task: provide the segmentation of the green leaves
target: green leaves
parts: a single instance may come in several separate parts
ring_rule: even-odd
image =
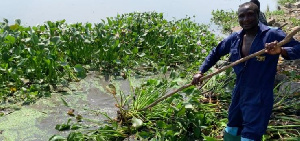
[[[71,126],[70,124],[71,120],[70,118],[66,124],[60,124],[56,125],[55,129],[59,131],[69,130]]]
[[[54,43],[54,44],[58,44],[60,40],[60,36],[55,36],[51,38],[50,41]]]
[[[8,44],[14,44],[15,42],[15,37],[11,36],[12,35],[8,35],[5,37],[5,41],[4,42]]]
[[[237,17],[237,12],[233,11],[234,10],[229,11],[219,10],[213,10],[212,12],[212,16],[213,16],[211,20],[217,25],[218,25],[218,26],[223,28],[222,31],[224,33],[229,33],[231,32],[231,28],[235,26],[239,26],[237,19],[236,21]]]
[[[57,135],[52,135],[54,136],[50,137],[49,141],[65,141],[66,139],[67,138]]]
[[[218,141],[218,140],[212,137],[206,136],[204,136],[204,139],[207,141]]]
[[[78,64],[74,66],[74,70],[77,75],[78,78],[82,79],[86,77],[86,72],[84,68],[79,64]]]
[[[68,103],[62,98],[61,99],[63,103],[66,107],[69,107]]]
[[[16,19],[15,22],[16,25],[21,25],[21,20],[20,19]]]

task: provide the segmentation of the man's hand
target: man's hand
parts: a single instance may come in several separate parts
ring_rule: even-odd
[[[277,45],[278,41],[273,41],[275,42],[266,43],[265,46],[266,51],[264,52],[272,55],[281,54],[282,52],[282,48],[281,47],[277,47]]]
[[[204,76],[200,71],[199,73],[197,73],[193,76],[192,85],[197,85],[201,83],[200,78]]]

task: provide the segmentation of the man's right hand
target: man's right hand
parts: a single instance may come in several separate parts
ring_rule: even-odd
[[[199,72],[200,73],[197,73],[193,76],[192,85],[197,85],[203,82],[199,80],[201,79],[200,78],[204,76],[203,73]]]

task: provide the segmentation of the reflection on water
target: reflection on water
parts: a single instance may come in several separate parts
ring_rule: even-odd
[[[137,11],[141,12],[150,11],[162,12],[168,20],[179,19],[189,16],[190,17],[195,16],[195,21],[199,23],[209,24],[212,10],[220,9],[229,10],[237,10],[238,5],[249,0],[213,0],[209,1],[205,0],[25,0],[27,1],[19,0],[1,0],[0,19],[4,18],[8,19],[12,24],[15,19],[21,19],[23,25],[33,26],[31,25],[43,24],[46,20],[55,21],[65,19],[69,23],[84,22],[98,23],[101,19],[105,19],[107,17],[113,17],[119,14],[127,13]],[[268,6],[270,10],[276,10],[277,4],[277,0],[261,0],[261,10],[265,11]]]

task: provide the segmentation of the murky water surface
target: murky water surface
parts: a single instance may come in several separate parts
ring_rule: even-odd
[[[99,112],[107,113],[111,118],[116,118],[116,114],[118,109],[115,106],[115,100],[112,95],[106,92],[105,88],[110,82],[105,81],[98,73],[91,72],[85,79],[79,82],[75,82],[71,84],[68,92],[62,93],[53,93],[51,98],[45,98],[41,99],[36,103],[28,106],[24,106],[19,110],[17,110],[0,118],[0,128],[2,132],[0,135],[0,140],[25,141],[37,141],[48,140],[52,135],[57,134],[66,136],[70,131],[60,132],[55,129],[56,124],[66,124],[69,118],[71,118],[67,113],[71,108],[75,110],[74,115],[80,115],[84,118],[81,124],[86,124],[92,127],[97,127],[97,123],[89,122],[90,120],[95,121],[102,123],[108,119]],[[126,80],[119,80],[113,83],[119,87],[129,90],[129,82]],[[63,103],[63,100],[66,101],[67,105]],[[75,118],[72,118],[75,123],[76,122]]]

